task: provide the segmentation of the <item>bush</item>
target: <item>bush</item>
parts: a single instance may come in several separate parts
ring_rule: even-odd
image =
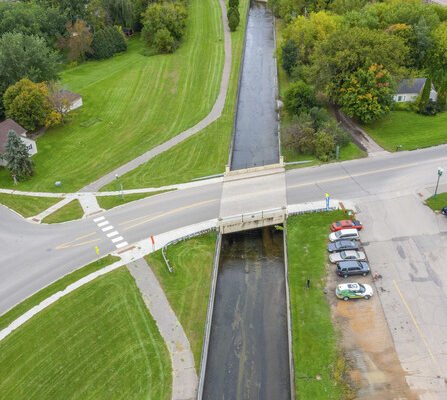
[[[298,115],[302,113],[306,113],[312,108],[318,105],[313,88],[302,81],[298,81],[291,84],[289,88],[285,93],[284,104],[285,108],[289,114],[294,115]]]
[[[175,49],[176,47],[175,40],[171,33],[166,28],[162,28],[156,32],[154,39],[154,43],[153,44],[156,50],[160,53],[172,53]]]
[[[288,39],[282,47],[281,52],[282,50],[282,66],[285,71],[290,78],[293,70],[297,64],[298,60],[299,50],[297,44],[292,40]]]
[[[230,8],[227,14],[229,27],[230,31],[234,32],[237,28],[240,22],[240,20],[239,11],[235,8]]]
[[[98,59],[103,59],[108,58],[112,56],[117,53],[122,52],[127,50],[127,43],[125,39],[123,34],[117,28],[108,26],[104,29],[96,31],[93,36],[91,57]]]
[[[229,8],[238,8],[239,4],[239,0],[229,0]]]
[[[142,34],[143,38],[149,46],[155,48],[159,51],[161,47],[165,53],[169,47],[169,52],[173,52],[178,47],[179,43],[183,36],[186,27],[187,11],[185,6],[181,3],[152,3],[147,8],[143,15],[143,25]],[[168,36],[165,31],[157,33],[162,30],[169,32]]]

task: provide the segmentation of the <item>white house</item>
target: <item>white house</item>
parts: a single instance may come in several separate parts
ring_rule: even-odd
[[[76,109],[82,106],[84,104],[83,103],[81,95],[71,92],[67,90],[63,89],[64,90],[60,90],[61,99],[64,100],[64,103],[68,104],[68,109],[64,111],[71,111]]]
[[[6,147],[8,139],[8,135],[10,131],[14,131],[16,134],[26,146],[30,155],[31,156],[37,153],[37,149],[36,142],[26,136],[27,131],[21,126],[12,119],[7,119],[0,123],[0,166],[6,166],[6,161],[1,157],[6,151]]]
[[[404,79],[400,82],[399,87],[396,93],[393,97],[395,102],[412,102],[416,101],[417,97],[421,94],[426,82],[426,78],[414,78],[412,79]],[[432,84],[429,98],[433,101],[437,101],[437,92]]]

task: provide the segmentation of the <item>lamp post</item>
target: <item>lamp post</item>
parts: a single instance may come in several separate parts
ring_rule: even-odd
[[[115,174],[115,177],[117,181],[117,187],[120,191],[120,194],[121,200],[124,200],[123,193],[123,185],[121,181],[119,181],[119,175],[117,174]]]
[[[437,178],[437,182],[434,194],[433,198],[434,197],[437,195],[437,192],[439,184],[440,179],[444,171],[443,168],[439,167],[438,166],[437,173],[438,177]]]

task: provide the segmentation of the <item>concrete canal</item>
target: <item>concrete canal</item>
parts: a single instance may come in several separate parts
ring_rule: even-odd
[[[271,11],[263,4],[252,2],[248,17],[245,50],[236,119],[234,142],[231,164],[231,169],[235,170],[277,163],[279,162],[278,126],[276,108],[277,81],[276,76],[276,65],[273,17]]]
[[[213,316],[203,394],[203,399],[212,400],[226,399],[263,400],[281,400],[290,399],[289,350],[288,345],[285,274],[283,236],[281,232],[272,228],[225,235],[223,239]]]

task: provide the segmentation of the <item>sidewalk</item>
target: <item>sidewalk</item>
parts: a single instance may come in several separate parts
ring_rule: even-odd
[[[127,265],[128,269],[134,278],[146,305],[150,313],[154,319],[170,353],[172,364],[173,377],[172,390],[172,400],[191,400],[195,399],[197,389],[198,379],[194,364],[194,359],[188,339],[182,327],[170,305],[157,279],[145,260],[142,258]]]

